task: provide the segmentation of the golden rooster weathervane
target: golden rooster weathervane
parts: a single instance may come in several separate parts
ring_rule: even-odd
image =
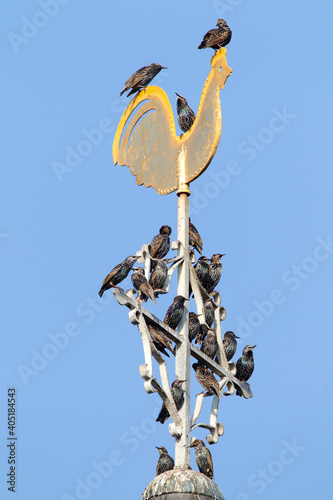
[[[132,100],[124,112],[118,125],[113,144],[113,152],[114,164],[127,165],[135,177],[138,185],[151,186],[160,194],[165,195],[187,185],[203,173],[210,163],[216,151],[221,133],[222,122],[220,100],[220,88],[223,88],[228,77],[232,72],[226,61],[227,48],[219,48],[211,59],[212,68],[204,85],[196,118],[190,130],[180,136],[176,134],[175,120],[169,100],[166,94],[159,86],[149,86],[141,90]]]

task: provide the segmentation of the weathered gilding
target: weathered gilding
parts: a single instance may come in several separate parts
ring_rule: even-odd
[[[145,490],[142,496],[142,500],[221,500],[225,500],[217,485],[210,479],[202,473],[192,470],[179,469],[166,472],[154,478]]]
[[[232,71],[227,65],[225,48],[220,48],[211,59],[212,68],[204,85],[196,118],[190,130],[180,136],[176,136],[175,120],[169,100],[166,94],[159,86],[149,86],[139,92],[132,100],[124,112],[118,125],[113,144],[113,158],[115,164],[127,165],[135,176],[137,184],[153,187],[160,194],[168,194],[178,189],[181,184],[187,184],[197,178],[209,165],[215,153],[220,138],[222,125],[220,99],[220,88],[224,88],[225,81]]]

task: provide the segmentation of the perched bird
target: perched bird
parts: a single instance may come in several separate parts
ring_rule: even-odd
[[[213,374],[208,368],[204,366],[199,363],[194,363],[192,366],[195,371],[197,379],[207,392],[208,395],[212,395],[214,394],[220,397],[221,393],[217,379],[215,378]]]
[[[208,299],[204,301],[203,308],[205,319],[205,321],[208,327],[211,327],[214,321],[214,308],[211,299]],[[197,336],[195,344],[200,344],[202,341],[206,336],[206,332],[201,328]]]
[[[126,278],[137,259],[137,256],[132,255],[128,257],[124,261],[113,268],[103,281],[101,289],[98,293],[101,298],[104,292],[112,287],[117,288],[116,285],[118,284]]]
[[[219,282],[221,277],[222,269],[221,257],[225,255],[226,254],[214,254],[211,259],[211,263],[209,265],[209,269],[208,274],[204,282],[204,287],[209,294],[214,291],[215,288]]]
[[[212,359],[214,360],[218,347],[217,339],[216,337],[216,333],[214,329],[209,329],[207,335],[204,339],[201,346],[201,351]]]
[[[167,69],[159,64],[153,63],[148,66],[145,66],[136,71],[125,83],[125,87],[120,94],[121,96],[126,90],[132,89],[127,95],[127,97],[147,86],[158,73],[163,69]]]
[[[156,470],[156,477],[160,474],[169,470],[173,470],[174,468],[174,460],[169,456],[167,451],[166,448],[162,447],[155,447],[158,449],[159,453],[159,457]]]
[[[177,410],[180,410],[184,402],[184,392],[182,388],[182,384],[186,381],[184,380],[176,380],[172,383],[171,390],[171,391]],[[161,423],[162,424],[168,419],[170,415],[169,412],[166,407],[165,403],[163,401],[162,407],[156,421]]]
[[[230,361],[234,355],[236,351],[237,345],[237,340],[235,339],[240,338],[231,331],[228,331],[224,334],[223,345],[227,361]]]
[[[246,345],[243,350],[243,355],[237,360],[236,367],[236,378],[241,381],[247,381],[251,376],[254,370],[254,366],[253,349],[257,346]]]
[[[203,243],[202,239],[197,229],[196,228],[192,223],[190,217],[189,220],[189,246],[191,246],[197,250],[202,255]]]
[[[157,325],[149,323],[147,323],[147,326],[153,343],[157,350],[158,350],[164,354],[169,358],[169,354],[165,351],[165,349],[169,349],[175,357],[175,352],[172,346],[172,343],[161,329],[159,329]]]
[[[151,242],[151,246],[150,253],[151,257],[158,259],[162,259],[168,252],[170,248],[170,239],[169,235],[170,235],[172,231],[170,227],[164,224],[159,230],[159,234],[154,237]]]
[[[175,330],[181,320],[184,312],[184,305],[185,301],[190,300],[180,295],[177,295],[174,299],[172,304],[169,307],[167,311],[164,319],[163,322],[171,328]]]
[[[204,36],[202,41],[197,49],[202,49],[210,47],[216,50],[227,45],[231,41],[232,32],[225,20],[219,18],[216,25],[219,28],[212,29],[207,32]]]
[[[144,273],[144,269],[139,267],[132,268],[134,272],[131,277],[131,280],[134,287],[140,293],[144,301],[148,300],[148,296],[156,305],[156,302],[154,292],[152,288],[149,284],[146,278]]]
[[[186,99],[180,95],[176,93],[177,97],[177,114],[178,122],[179,126],[183,132],[187,132],[191,127],[192,126],[195,119],[195,115],[193,111],[189,106]]]
[[[191,342],[196,338],[199,333],[201,328],[197,313],[191,312],[189,314],[189,330],[188,335],[190,343]]]
[[[213,466],[212,457],[210,452],[202,440],[197,439],[189,446],[195,448],[195,454],[196,462],[200,472],[207,476],[208,478],[213,479]]]
[[[199,258],[194,266],[194,269],[198,279],[201,285],[203,286],[206,281],[208,277],[209,269],[209,259],[205,256],[203,256]]]
[[[162,289],[165,283],[167,276],[168,270],[167,261],[164,259],[160,259],[162,260],[158,260],[154,267],[154,271],[151,274],[150,278],[149,283],[153,289]]]
[[[214,321],[214,308],[211,299],[206,299],[203,304],[204,308],[205,321],[209,328],[210,327],[211,327]]]

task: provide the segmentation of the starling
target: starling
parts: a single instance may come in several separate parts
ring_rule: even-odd
[[[102,286],[98,294],[101,298],[104,292],[112,287],[114,287],[126,278],[129,272],[137,259],[137,256],[132,255],[128,257],[124,261],[113,268],[103,281]]]
[[[175,357],[175,352],[172,346],[171,342],[165,334],[158,326],[154,324],[148,323],[147,326],[153,343],[157,350],[158,350],[164,354],[169,358],[169,354],[165,351],[165,349],[169,349]]]
[[[201,329],[200,323],[197,314],[193,312],[189,312],[189,331],[188,335],[190,343],[191,342],[196,338],[199,333]]]
[[[183,405],[184,401],[184,392],[181,386],[186,381],[184,380],[176,380],[172,383],[171,390],[171,391],[177,410],[180,410]],[[168,419],[170,415],[169,412],[166,407],[165,403],[163,401],[162,407],[156,421],[161,423],[162,424]]]
[[[189,300],[180,295],[177,295],[174,299],[172,304],[169,307],[167,311],[164,319],[163,322],[171,328],[175,330],[181,320],[184,312],[184,302],[188,300]]]
[[[203,305],[203,308],[205,317],[205,321],[208,327],[211,327],[214,321],[214,308],[211,299],[206,299]],[[201,328],[197,336],[196,341],[197,345],[198,343],[199,345],[206,336],[206,332]]]
[[[207,257],[203,256],[199,258],[194,266],[194,269],[198,279],[201,285],[203,286],[206,281],[208,277],[209,269],[209,260]]]
[[[231,331],[228,331],[224,334],[223,345],[227,361],[230,361],[234,355],[236,351],[237,345],[237,340],[235,339],[240,338]]]
[[[159,453],[159,459],[157,464],[156,473],[156,477],[160,474],[169,470],[173,470],[174,468],[174,460],[168,454],[167,450],[163,447],[155,447],[158,449]]]
[[[199,363],[194,363],[192,366],[195,371],[197,379],[207,392],[208,395],[216,394],[220,398],[221,394],[218,382],[211,371],[207,368]]]
[[[163,69],[167,69],[159,64],[153,63],[148,66],[144,66],[137,71],[125,82],[125,88],[121,91],[120,96],[127,90],[132,89],[127,95],[127,97],[147,86],[158,73]]]
[[[205,321],[209,328],[210,327],[211,327],[214,321],[214,308],[211,300],[210,299],[206,299],[204,303],[204,309]]]
[[[168,269],[167,264],[165,259],[160,259],[162,260],[158,260],[154,267],[154,271],[151,274],[150,278],[149,283],[153,289],[162,289],[165,283],[167,277]]]
[[[132,283],[135,289],[140,292],[140,296],[141,294],[144,301],[148,300],[148,296],[156,305],[156,302],[154,292],[152,288],[149,284],[146,278],[144,273],[144,269],[139,267],[132,268],[134,272],[131,277]]]
[[[211,263],[209,265],[209,271],[204,282],[204,287],[209,294],[214,291],[215,288],[219,282],[221,277],[222,269],[221,257],[225,255],[226,254],[214,254],[211,259]]]
[[[203,244],[202,238],[201,237],[195,226],[192,223],[190,218],[189,221],[189,245],[196,249],[200,254],[202,254]]]
[[[170,240],[169,236],[172,232],[170,226],[164,225],[159,229],[159,234],[154,237],[151,243],[151,247],[150,254],[152,258],[158,259],[162,259],[168,252],[170,248]]]
[[[195,454],[196,462],[200,472],[207,476],[208,478],[213,479],[213,465],[212,458],[211,454],[209,450],[205,445],[202,440],[197,439],[189,446],[195,448]]]
[[[202,41],[197,49],[202,49],[210,47],[216,50],[227,45],[231,41],[232,32],[225,20],[219,18],[216,25],[219,28],[212,29],[207,32],[204,36]]]
[[[257,346],[246,345],[243,350],[243,355],[238,360],[236,364],[236,378],[241,381],[247,381],[251,376],[254,370],[254,366],[253,349]]]
[[[218,347],[217,339],[215,330],[211,329],[209,329],[207,335],[204,339],[202,343],[201,348],[200,350],[209,357],[214,360]]]
[[[193,111],[189,106],[186,99],[180,95],[176,93],[177,97],[177,112],[178,122],[179,126],[183,132],[187,132],[191,127],[192,126],[195,119],[195,115]]]

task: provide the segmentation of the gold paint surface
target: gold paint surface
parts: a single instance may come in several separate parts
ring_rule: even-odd
[[[114,164],[125,165],[129,167],[131,172],[136,178],[137,185],[152,186],[160,195],[168,194],[178,189],[181,185],[188,184],[204,172],[209,165],[216,151],[221,133],[222,122],[220,100],[220,88],[224,88],[225,83],[232,70],[228,67],[226,59],[227,48],[220,48],[211,59],[211,69],[203,89],[196,118],[190,130],[180,136],[176,136],[175,120],[169,100],[166,94],[159,86],[149,86],[137,93],[124,112],[117,127],[113,145],[113,154]]]

